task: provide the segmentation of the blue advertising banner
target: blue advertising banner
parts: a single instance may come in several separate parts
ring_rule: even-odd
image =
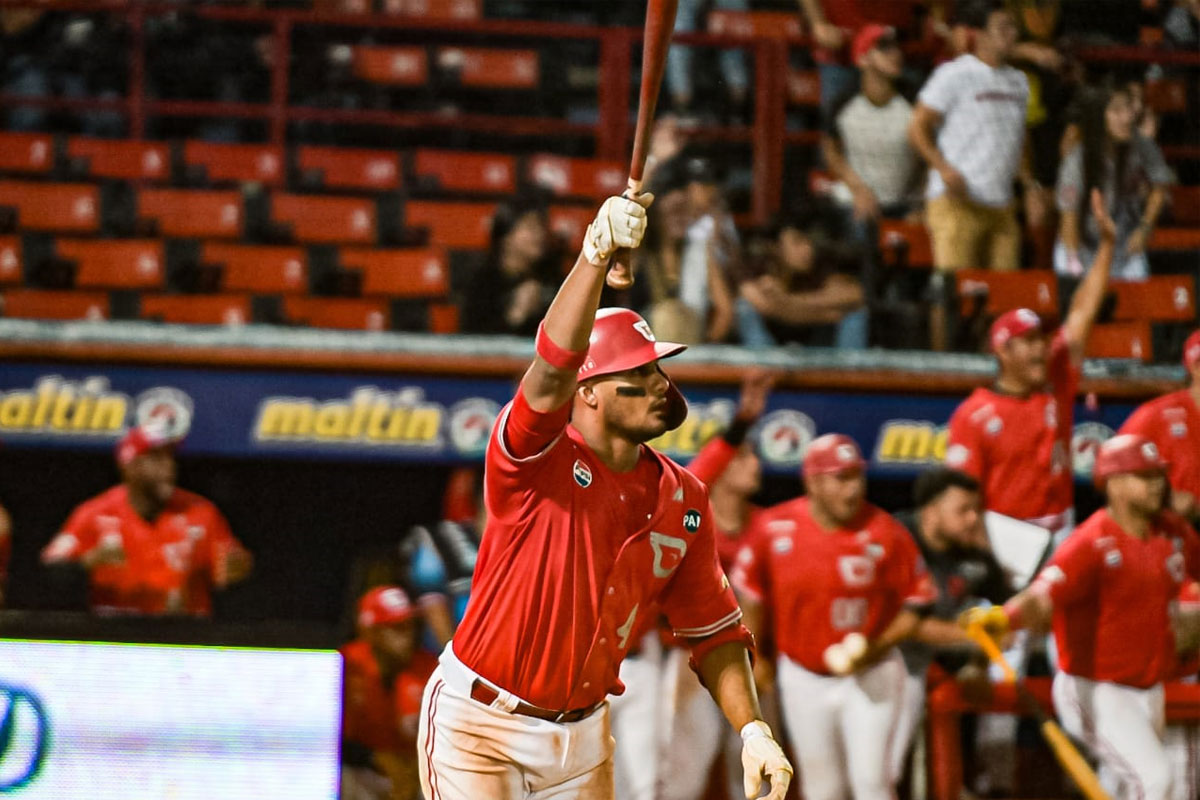
[[[516,388],[509,381],[410,376],[331,375],[322,373],[21,364],[5,366],[0,373],[0,442],[9,448],[46,447],[85,450],[108,449],[129,426],[155,417],[188,432],[184,454],[261,458],[365,460],[447,464],[481,460],[493,420]],[[774,393],[754,434],[767,472],[786,473],[796,468],[809,441],[822,433],[837,431],[853,436],[869,456],[873,475],[906,477],[945,456],[945,424],[961,398],[923,396],[781,391]],[[684,464],[729,421],[735,409],[736,389],[685,385],[691,413],[683,426],[654,443]],[[1077,474],[1088,474],[1094,445],[1111,435],[1133,408],[1125,403],[1090,409],[1081,403],[1077,408],[1073,447]]]

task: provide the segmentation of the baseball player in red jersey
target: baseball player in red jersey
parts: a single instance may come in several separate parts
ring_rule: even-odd
[[[893,800],[897,775],[892,774],[890,751],[905,689],[906,669],[895,644],[911,635],[921,620],[915,608],[927,607],[937,596],[911,536],[893,517],[865,501],[865,463],[853,439],[829,433],[814,440],[806,452],[802,468],[806,496],[766,509],[758,516],[731,576],[742,600],[746,623],[756,635],[762,632],[768,612],[779,656],[777,680],[784,721],[799,762],[802,792],[806,800]]]
[[[1071,459],[1073,408],[1086,341],[1108,285],[1115,230],[1098,191],[1092,197],[1093,213],[1104,235],[1089,271],[1074,293],[1066,319],[1053,337],[1046,337],[1039,315],[1026,308],[1003,313],[990,327],[990,345],[1000,368],[993,386],[978,388],[958,407],[950,419],[946,464],[980,480],[987,510],[1037,524],[1062,538],[1073,526],[1073,473]]]
[[[419,796],[415,747],[421,699],[426,684],[436,665],[436,658],[418,647],[418,609],[399,586],[385,585],[372,588],[360,598],[357,617],[358,637],[341,648],[344,661],[343,706],[343,753],[342,800],[417,800]]]
[[[1170,464],[1168,475],[1172,493],[1171,506],[1176,512],[1194,521],[1200,520],[1200,329],[1191,334],[1185,342],[1183,360],[1190,382],[1187,388],[1165,395],[1142,405],[1127,419],[1120,429],[1120,433],[1136,433],[1153,441]]]
[[[1054,677],[1053,696],[1056,711],[1066,731],[1086,744],[1103,766],[1102,774],[1118,785],[1108,787],[1115,797],[1127,800],[1170,800],[1173,780],[1163,741],[1165,719],[1163,684],[1177,666],[1176,642],[1169,611],[1185,582],[1200,578],[1200,538],[1180,516],[1164,508],[1167,463],[1147,438],[1123,433],[1102,444],[1095,462],[1095,480],[1107,492],[1107,507],[1096,512],[1067,538],[1031,585],[1003,606],[969,611],[965,622],[979,621],[994,635],[1022,627],[1043,628],[1051,622],[1059,654],[1060,672]]]
[[[226,520],[210,501],[175,486],[176,469],[174,451],[179,439],[166,437],[154,428],[145,426],[132,428],[118,443],[115,456],[124,482],[79,506],[42,552],[42,563],[53,566],[78,565],[89,574],[91,610],[101,614],[179,614],[206,617],[212,615],[211,589],[221,589],[248,576],[253,559],[231,532]]]
[[[690,643],[694,664],[730,722],[743,733],[746,795],[755,797],[764,776],[771,780],[771,798],[783,798],[792,770],[760,714],[747,652],[753,644],[718,560],[706,489],[693,475],[643,444],[682,423],[687,403],[659,367],[659,360],[684,350],[682,345],[658,342],[642,317],[625,309],[596,310],[610,258],[617,248],[639,245],[651,196],[608,198],[589,227],[581,253],[551,305],[536,337],[536,356],[493,429],[486,456],[485,499],[488,514],[466,614],[425,692],[418,745],[422,787],[428,800],[613,797],[612,745],[606,695],[623,691],[617,671],[643,615],[661,607],[676,634]]]
[[[624,800],[698,800],[707,790],[714,760],[727,743],[725,764],[729,798],[742,794],[740,761],[741,739],[722,721],[721,712],[688,665],[687,648],[665,643],[656,625],[647,635],[634,637],[641,644],[621,663],[620,678],[627,692],[610,700],[613,732],[616,743],[614,774],[616,796]],[[752,369],[744,377],[736,413],[725,431],[709,440],[686,468],[709,487],[719,563],[727,575],[733,564],[748,517],[758,508],[749,502],[761,485],[761,463],[746,435],[763,412],[774,376],[766,370]]]

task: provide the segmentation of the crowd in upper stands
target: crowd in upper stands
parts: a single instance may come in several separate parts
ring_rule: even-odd
[[[680,4],[678,30],[714,30],[712,15],[758,11],[788,12],[813,45],[791,47],[793,69],[810,69],[819,85],[816,107],[789,106],[788,132],[820,129],[819,147],[788,150],[780,211],[767,225],[752,225],[745,211],[754,176],[740,147],[722,140],[722,132],[754,120],[751,54],[739,48],[673,47],[648,172],[657,198],[633,293],[611,299],[645,311],[662,335],[690,342],[975,350],[995,308],[983,283],[956,273],[966,268],[1055,270],[1058,302],[1064,306],[1094,253],[1096,232],[1087,210],[1091,188],[1101,188],[1121,232],[1114,281],[1140,281],[1165,273],[1196,281],[1197,244],[1156,252],[1154,232],[1163,220],[1178,227],[1196,221],[1195,194],[1174,191],[1197,183],[1194,160],[1165,158],[1158,142],[1194,143],[1200,124],[1195,64],[1135,60],[1099,64],[1077,56],[1081,47],[1151,43],[1156,48],[1197,52],[1200,1],[1096,2],[1076,0],[877,2],[873,0],[691,0]],[[533,73],[534,94],[465,81],[466,49],[441,48],[430,63],[387,49],[392,86],[364,82],[363,53],[399,43],[403,31],[298,25],[290,33],[289,103],[317,109],[511,114],[594,123],[597,52],[594,43],[538,40],[530,58],[504,67]],[[500,200],[486,246],[452,248],[450,291],[463,332],[528,335],[542,315],[576,242],[564,240],[547,181],[530,174],[497,182],[491,199]],[[179,2],[180,12],[146,17],[144,88],[149,100],[269,103],[279,41],[268,24],[188,14],[184,6],[242,5],[342,12],[416,13],[405,0],[301,0],[257,3]],[[131,28],[119,14],[8,8],[2,11],[1,82],[7,95],[115,101],[129,93]],[[470,134],[439,126],[429,131],[373,131],[317,116],[288,125],[288,142],[329,145],[438,146],[527,154],[548,149],[580,156],[579,144]],[[538,0],[449,0],[415,4],[447,18],[511,18],[602,25],[638,25],[645,3],[592,4]],[[5,103],[5,129],[115,138],[129,135],[129,119],[116,107]],[[231,143],[266,139],[266,123],[257,115],[150,114],[145,137]],[[1165,360],[1175,357],[1186,323],[1177,330],[1156,326],[1145,348]],[[431,316],[392,311],[377,327],[428,329]],[[355,295],[362,286],[313,276],[314,294]],[[409,232],[387,236],[387,197],[381,194],[377,243],[408,245]],[[1007,10],[1003,30],[990,28],[989,10]],[[291,317],[258,312],[255,322]]]

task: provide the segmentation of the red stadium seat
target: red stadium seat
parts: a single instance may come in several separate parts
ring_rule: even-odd
[[[143,295],[141,299],[141,318],[171,323],[210,325],[241,325],[251,320],[251,309],[249,297],[245,295]]]
[[[319,175],[320,185],[330,188],[339,188],[373,190],[395,190],[401,187],[400,173],[397,152],[386,150],[364,150],[334,147],[300,146],[297,150],[297,164],[303,174]]]
[[[294,239],[299,242],[318,243],[347,243],[370,244],[375,242],[377,235],[376,204],[373,199],[353,197],[316,196],[279,193],[271,197],[271,218],[274,223],[288,226]]]
[[[599,198],[622,193],[627,187],[627,175],[628,165],[620,161],[582,158],[572,158],[543,154],[531,156],[527,164],[526,174],[529,181],[545,188],[560,196],[573,196]]]
[[[0,171],[36,174],[45,174],[50,172],[54,165],[54,145],[53,136],[49,134],[0,132]]]
[[[388,327],[390,315],[387,301],[380,299],[289,296],[283,299],[284,315],[292,322],[320,328],[331,328],[355,330],[383,330]]]
[[[1183,251],[1200,250],[1200,228],[1158,228],[1152,233],[1148,249],[1152,251]]]
[[[222,266],[221,285],[223,291],[276,294],[301,293],[307,292],[309,279],[307,251],[301,247],[248,245],[219,242],[204,242],[201,251],[201,260],[207,264],[218,264]]]
[[[199,141],[186,141],[183,147],[183,159],[189,170],[200,169],[208,183],[226,183],[255,182],[273,186],[281,184],[285,176],[285,163],[282,148],[268,145],[223,143]]]
[[[353,73],[357,78],[372,83],[390,86],[422,86],[427,82],[429,69],[427,51],[420,47],[391,47],[359,45],[352,48]]]
[[[23,260],[22,239],[17,236],[0,236],[0,285],[12,285],[21,283],[23,275]]]
[[[1171,215],[1175,222],[1193,225],[1200,225],[1200,186],[1174,186],[1171,190]]]
[[[788,99],[791,104],[797,106],[816,107],[820,105],[821,95],[819,73],[814,70],[790,70],[787,75],[787,83]]]
[[[244,220],[242,193],[235,191],[222,191],[167,189],[141,189],[137,195],[137,218],[156,221],[159,235],[175,237],[233,238],[242,235]]]
[[[4,292],[1,300],[3,316],[13,318],[64,320],[87,319],[95,320],[108,318],[109,314],[109,295],[105,292],[56,291],[25,289],[12,289]]]
[[[516,189],[514,157],[509,155],[423,149],[416,152],[414,163],[414,173],[419,180],[432,181],[443,191],[472,192],[496,194],[510,194]]]
[[[459,310],[457,306],[452,304],[430,304],[429,309],[429,322],[430,332],[442,334],[449,333],[457,333],[459,329]]]
[[[496,203],[464,203],[421,201],[409,201],[404,208],[405,227],[415,229],[426,229],[429,233],[429,244],[442,246],[453,249],[472,250],[484,250],[489,246],[491,221],[496,209]]]
[[[76,263],[75,285],[80,288],[130,289],[159,289],[165,282],[164,247],[161,240],[121,240],[59,239],[54,246],[58,257]]]
[[[1161,114],[1187,112],[1187,84],[1184,78],[1168,78],[1163,80],[1147,81],[1145,88],[1145,100],[1147,107]]]
[[[79,136],[72,136],[67,141],[67,154],[77,174],[98,178],[125,180],[165,180],[170,177],[171,158],[169,145],[164,142],[98,139]]]
[[[1113,282],[1109,290],[1117,297],[1112,319],[1119,321],[1142,320],[1161,322],[1194,322],[1196,313],[1194,278],[1188,275],[1156,275],[1139,282]]]
[[[390,14],[445,20],[477,20],[483,17],[482,0],[384,0],[383,11]]]
[[[313,6],[315,10],[338,13],[369,13],[372,9],[372,0],[313,0]]]
[[[456,75],[461,86],[473,88],[504,89],[532,89],[537,87],[539,82],[539,53],[535,50],[473,48],[446,46],[438,49],[435,62],[442,71]]]
[[[799,38],[803,33],[798,13],[781,11],[738,11],[714,10],[708,14],[708,32],[712,34],[752,38]]]
[[[1042,315],[1056,315],[1058,311],[1057,294],[1057,281],[1053,272],[1048,270],[1033,270],[1006,272],[973,269],[956,271],[955,275],[957,290],[961,298],[964,312],[969,312],[973,304],[972,298],[986,291],[987,299],[985,309],[988,314],[997,315],[1009,310],[1022,307],[1029,308]]]
[[[549,223],[552,230],[566,240],[571,248],[577,248],[582,241],[588,225],[592,222],[596,214],[596,210],[590,207],[566,206],[552,206],[549,211]]]
[[[399,297],[443,297],[448,291],[448,268],[446,255],[440,248],[390,250],[360,249],[347,248],[341,251],[340,262],[346,268],[362,270],[362,294],[367,295],[381,295]]]
[[[1086,345],[1085,355],[1090,358],[1119,358],[1136,359],[1148,363],[1152,357],[1151,331],[1149,322],[1120,322],[1095,325],[1092,329]]]
[[[907,248],[906,263],[908,267],[929,268],[933,266],[932,246],[927,228],[923,224],[903,221],[882,219],[879,223],[879,245],[885,264],[896,266],[895,260],[899,258],[903,248]]]
[[[31,183],[15,181],[0,181],[0,205],[17,209],[17,221],[20,228],[29,230],[89,233],[97,231],[99,227],[99,188],[89,184],[52,183]]]

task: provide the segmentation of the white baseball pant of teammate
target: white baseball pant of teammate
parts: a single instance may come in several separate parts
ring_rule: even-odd
[[[897,778],[892,769],[892,750],[907,674],[901,655],[894,650],[878,663],[847,676],[829,676],[810,672],[786,657],[779,658],[777,677],[783,719],[796,756],[804,800],[894,800],[894,784]]]
[[[585,719],[570,723],[557,723],[506,712],[500,704],[510,701],[514,705],[520,700],[505,692],[494,703],[497,707],[486,706],[470,698],[471,684],[478,676],[456,658],[448,645],[426,687],[421,719],[418,737],[419,776],[425,800],[511,800],[610,800],[614,797],[612,767],[613,744],[607,702]],[[431,767],[432,762],[440,766],[435,775]]]
[[[1170,800],[1194,800],[1200,797],[1200,725],[1193,724],[1171,724],[1166,728],[1164,745],[1167,752],[1173,779],[1173,792]]]
[[[923,675],[913,675],[906,670],[903,694],[900,702],[896,726],[896,734],[893,739],[889,759],[889,769],[896,780],[904,774],[904,767],[918,729],[923,718],[926,695],[926,683]]]
[[[1172,800],[1172,770],[1163,740],[1165,724],[1163,685],[1140,689],[1113,683],[1088,680],[1060,672],[1054,678],[1052,692],[1055,710],[1064,730],[1081,741],[1100,762],[1099,776],[1107,791],[1118,800]]]

